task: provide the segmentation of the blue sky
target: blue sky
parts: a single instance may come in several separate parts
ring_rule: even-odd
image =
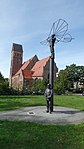
[[[44,46],[40,44],[40,40],[41,41],[47,38],[53,23],[54,22],[59,19],[63,19],[67,21],[69,25],[68,27],[68,31],[75,39],[71,41],[73,42],[68,43],[64,43],[60,42],[55,45],[55,60],[58,68],[63,70],[66,66],[71,64],[84,65],[84,1],[82,0],[52,0],[54,1],[48,0],[0,0],[0,70],[4,77],[9,77],[10,72],[10,68],[11,54],[12,44],[14,43],[23,44],[24,56],[23,62],[27,60],[36,54],[39,58],[40,59],[47,57],[50,55],[50,51],[48,46]]]

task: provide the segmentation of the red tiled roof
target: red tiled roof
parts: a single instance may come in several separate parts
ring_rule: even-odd
[[[42,77],[43,75],[43,69],[47,62],[49,61],[50,57],[42,59],[42,60],[37,61],[31,70],[26,69],[30,63],[33,59],[35,57],[32,57],[32,58],[25,62],[24,62],[22,66],[19,70],[14,76],[16,76],[20,74],[22,72],[23,75],[25,79],[32,79],[32,77]]]
[[[21,73],[21,71],[26,69],[26,68],[30,63],[34,57],[32,57],[32,58],[23,63],[21,67],[15,75],[15,76]]]
[[[25,79],[32,79],[32,74],[33,72],[29,70],[22,70],[22,73]]]
[[[45,59],[40,60],[37,62],[36,63],[31,70],[35,72],[33,74],[32,77],[42,77],[43,75],[43,68],[49,60],[51,58],[49,57],[47,58],[43,58]]]

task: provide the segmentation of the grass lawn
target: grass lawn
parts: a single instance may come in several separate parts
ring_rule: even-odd
[[[62,125],[64,126],[56,125],[45,125],[37,124],[26,122],[20,122],[0,121],[0,148],[3,149],[84,149],[84,124],[74,125]]]
[[[77,125],[46,125],[36,124],[28,122],[18,121],[20,122],[14,121],[0,121],[0,148],[3,149],[84,149],[84,123]],[[30,106],[37,106],[46,105],[45,97],[43,96],[0,96],[0,111],[12,110],[15,109]],[[54,96],[54,105],[58,106],[62,106],[75,108],[77,109],[84,110],[84,97],[82,96]]]
[[[29,106],[41,106],[46,105],[45,97],[43,96],[0,96],[0,111],[3,111],[16,109]],[[54,105],[57,106],[62,106],[74,108],[82,110],[84,110],[84,96],[65,96],[61,95],[63,96],[54,96]]]

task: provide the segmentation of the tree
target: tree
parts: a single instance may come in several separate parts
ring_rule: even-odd
[[[71,81],[75,80],[73,81],[77,81],[82,77],[84,77],[84,66],[76,66],[76,64],[71,64],[73,65],[68,66],[67,65],[65,70],[68,72],[69,76],[69,78]]]
[[[68,74],[66,70],[60,70],[58,77],[55,79],[54,84],[54,90],[56,94],[61,94],[65,93],[66,90],[70,90],[69,89],[71,85],[69,80],[68,79]]]
[[[5,80],[0,71],[0,84],[4,82]]]
[[[74,82],[77,82],[77,85],[80,80],[82,80],[80,81],[84,80],[83,77],[84,79],[84,66],[76,66],[76,64],[71,64],[73,65],[68,66],[67,65],[65,70],[67,71],[68,75],[68,79],[71,83],[72,81],[72,88],[74,84]],[[84,83],[84,81],[82,82]],[[77,88],[78,88],[78,87],[77,86]]]
[[[32,87],[33,90],[39,90],[44,91],[45,90],[48,83],[48,80],[47,79],[41,80],[42,79],[38,79],[34,80]]]
[[[7,78],[5,79],[1,73],[0,71],[0,94],[8,94],[9,92],[9,86],[8,83],[9,85],[8,80]]]

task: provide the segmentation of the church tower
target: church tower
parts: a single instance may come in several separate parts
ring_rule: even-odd
[[[10,86],[12,86],[12,78],[20,68],[22,66],[23,54],[23,50],[22,45],[14,43],[13,44],[11,54],[11,60],[10,73]]]

